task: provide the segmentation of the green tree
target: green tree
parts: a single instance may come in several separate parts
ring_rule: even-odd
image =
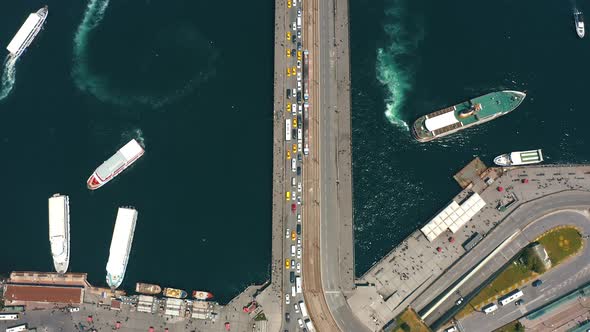
[[[401,329],[405,332],[410,332],[411,330],[410,326],[405,322],[403,322],[400,326]]]

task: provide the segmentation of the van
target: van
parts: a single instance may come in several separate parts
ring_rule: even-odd
[[[296,287],[295,286],[291,286],[291,295],[293,298],[297,295],[296,291]]]
[[[296,172],[297,170],[297,162],[295,158],[293,158],[292,161],[292,172]]]
[[[302,22],[301,17],[298,17],[297,20],[297,27],[300,28],[301,28],[301,24]]]
[[[296,248],[295,245],[291,245],[291,256],[294,257],[296,252]],[[298,231],[297,234],[300,234],[300,227],[298,227]],[[299,224],[296,226],[300,226]]]
[[[292,186],[296,186],[296,177],[292,177],[292,183],[291,181],[292,185]]]
[[[297,105],[298,104],[294,103],[292,105],[292,112],[295,116],[297,113]]]

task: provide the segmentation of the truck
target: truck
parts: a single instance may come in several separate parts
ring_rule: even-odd
[[[305,324],[305,325],[310,332],[315,331],[315,329],[313,325],[313,324],[309,318],[304,320]]]
[[[285,138],[287,142],[291,140],[291,132],[292,130],[291,125],[291,121],[292,120],[288,119],[286,121],[286,127]]]
[[[297,277],[296,278],[296,290],[298,294],[301,294],[302,292],[302,284],[301,277],[299,276]]]

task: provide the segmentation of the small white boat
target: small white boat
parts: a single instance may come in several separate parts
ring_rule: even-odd
[[[585,30],[583,14],[579,11],[577,9],[574,13],[576,32],[579,37],[579,38],[583,38],[585,34]]]
[[[512,152],[507,154],[503,154],[494,158],[494,163],[499,166],[512,166],[534,164],[539,163],[543,161],[542,149],[537,149],[538,150],[518,151]]]

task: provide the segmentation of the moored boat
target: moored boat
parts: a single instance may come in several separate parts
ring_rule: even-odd
[[[534,164],[539,163],[543,161],[543,155],[541,149],[536,149],[538,150],[518,151],[500,155],[494,158],[494,163],[499,166],[516,166],[521,165]]]
[[[69,197],[65,195],[55,194],[49,200],[49,234],[50,246],[55,269],[60,274],[64,274],[68,268],[70,256],[70,225],[69,202]]]
[[[188,295],[186,291],[180,289],[170,288],[164,288],[163,293],[164,296],[173,298],[182,299],[186,298]]]
[[[574,11],[574,16],[576,32],[579,38],[583,38],[585,34],[585,27],[583,15],[579,10]]]
[[[491,93],[439,110],[423,116],[417,119],[412,126],[412,134],[419,142],[425,142],[454,133],[461,130],[487,122],[512,111],[520,105],[526,96],[524,92],[506,90]]]
[[[115,223],[109,254],[109,258],[106,267],[107,274],[106,277],[106,281],[110,288],[114,289],[118,288],[123,281],[128,262],[129,256],[131,250],[138,213],[134,208],[122,207],[118,209],[118,211]]]
[[[154,295],[159,294],[162,290],[160,286],[159,285],[144,283],[140,282],[136,283],[136,292],[145,294]]]
[[[87,181],[87,185],[88,189],[95,190],[107,183],[132,164],[144,154],[144,148],[134,139],[132,139],[112,156],[97,168],[89,178]]]
[[[193,298],[200,300],[206,300],[210,299],[214,297],[212,293],[204,291],[198,291],[194,290],[192,294]]]

